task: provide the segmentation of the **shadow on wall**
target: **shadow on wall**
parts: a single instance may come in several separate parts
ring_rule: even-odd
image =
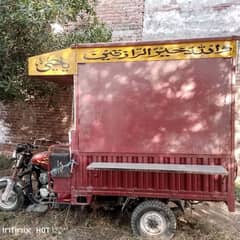
[[[80,77],[79,86],[81,93],[79,100],[79,120],[81,132],[80,141],[80,147],[83,151],[118,152],[146,152],[151,153],[158,152],[216,154],[229,153],[231,149],[231,106],[231,91],[230,87],[231,75],[231,59],[217,59],[177,60],[145,62],[110,63],[91,64],[83,66],[79,64]]]

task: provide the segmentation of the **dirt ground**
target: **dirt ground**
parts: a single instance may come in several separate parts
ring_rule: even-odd
[[[129,224],[129,216],[119,218],[119,212],[113,212],[99,211],[95,213],[83,213],[80,208],[72,207],[61,210],[52,209],[43,214],[26,212],[25,210],[17,212],[0,212],[0,239],[5,240],[26,240],[30,239],[43,240],[47,239],[50,240],[97,240],[132,240],[137,239],[132,236]],[[214,203],[206,202],[195,206],[192,210],[188,209],[184,215],[178,217],[178,229],[174,239],[179,240],[189,239],[216,240],[221,240],[240,239],[240,204],[237,203],[236,213],[229,213],[224,203]]]
[[[120,217],[119,211],[106,211],[100,210],[94,213],[83,211],[78,207],[71,207],[63,209],[50,209],[45,213],[30,213],[25,210],[14,212],[0,212],[0,240],[71,240],[135,240],[136,238],[132,236],[130,225],[130,216]],[[229,213],[227,207],[224,203],[205,202],[194,206],[193,209],[187,209],[184,215],[178,216],[177,227],[177,232],[174,238],[176,240],[236,240],[240,239],[240,203],[236,201],[236,211],[233,213]],[[0,176],[8,175],[8,171],[0,171]],[[238,188],[240,197],[240,179],[238,176]]]

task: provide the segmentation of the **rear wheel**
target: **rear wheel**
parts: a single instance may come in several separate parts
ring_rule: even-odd
[[[170,208],[165,204],[157,200],[153,200],[151,201],[146,201],[139,204],[135,209],[132,214],[131,221],[131,226],[134,234],[141,236],[145,238],[154,239],[162,239],[166,240],[171,239],[174,235],[176,231],[176,219],[174,214]]]
[[[7,211],[14,211],[22,208],[24,203],[24,196],[23,192],[21,188],[15,185],[9,197],[8,201],[1,201],[3,192],[4,194],[5,187],[0,189],[0,210]]]

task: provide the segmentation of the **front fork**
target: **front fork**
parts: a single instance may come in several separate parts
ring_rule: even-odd
[[[16,176],[18,171],[17,168],[14,168],[12,175],[10,178],[6,178],[7,184],[3,194],[2,193],[1,199],[3,202],[7,202],[10,196],[12,191],[13,191],[14,186],[16,183]]]

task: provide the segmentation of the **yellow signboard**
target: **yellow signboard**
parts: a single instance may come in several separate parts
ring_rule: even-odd
[[[236,56],[236,41],[225,40],[220,40],[218,41],[211,41],[186,43],[149,45],[131,46],[122,46],[96,47],[80,48],[70,48],[58,51],[48,53],[32,57],[29,58],[29,62],[28,71],[30,76],[34,76],[69,75],[77,74],[77,63],[116,62],[126,62],[143,61],[176,60],[207,58],[230,58]]]
[[[76,63],[75,52],[70,48],[62,50],[48,53],[28,58],[28,72],[30,76],[49,75],[72,75],[76,73],[76,67],[77,67]]]
[[[151,61],[166,60],[181,59],[204,58],[213,58],[232,57],[236,55],[236,45],[235,41],[208,41],[204,42],[184,43],[174,44],[152,45],[114,47],[92,48],[83,48],[78,49],[77,57],[77,61],[82,63],[103,62],[141,61]]]

